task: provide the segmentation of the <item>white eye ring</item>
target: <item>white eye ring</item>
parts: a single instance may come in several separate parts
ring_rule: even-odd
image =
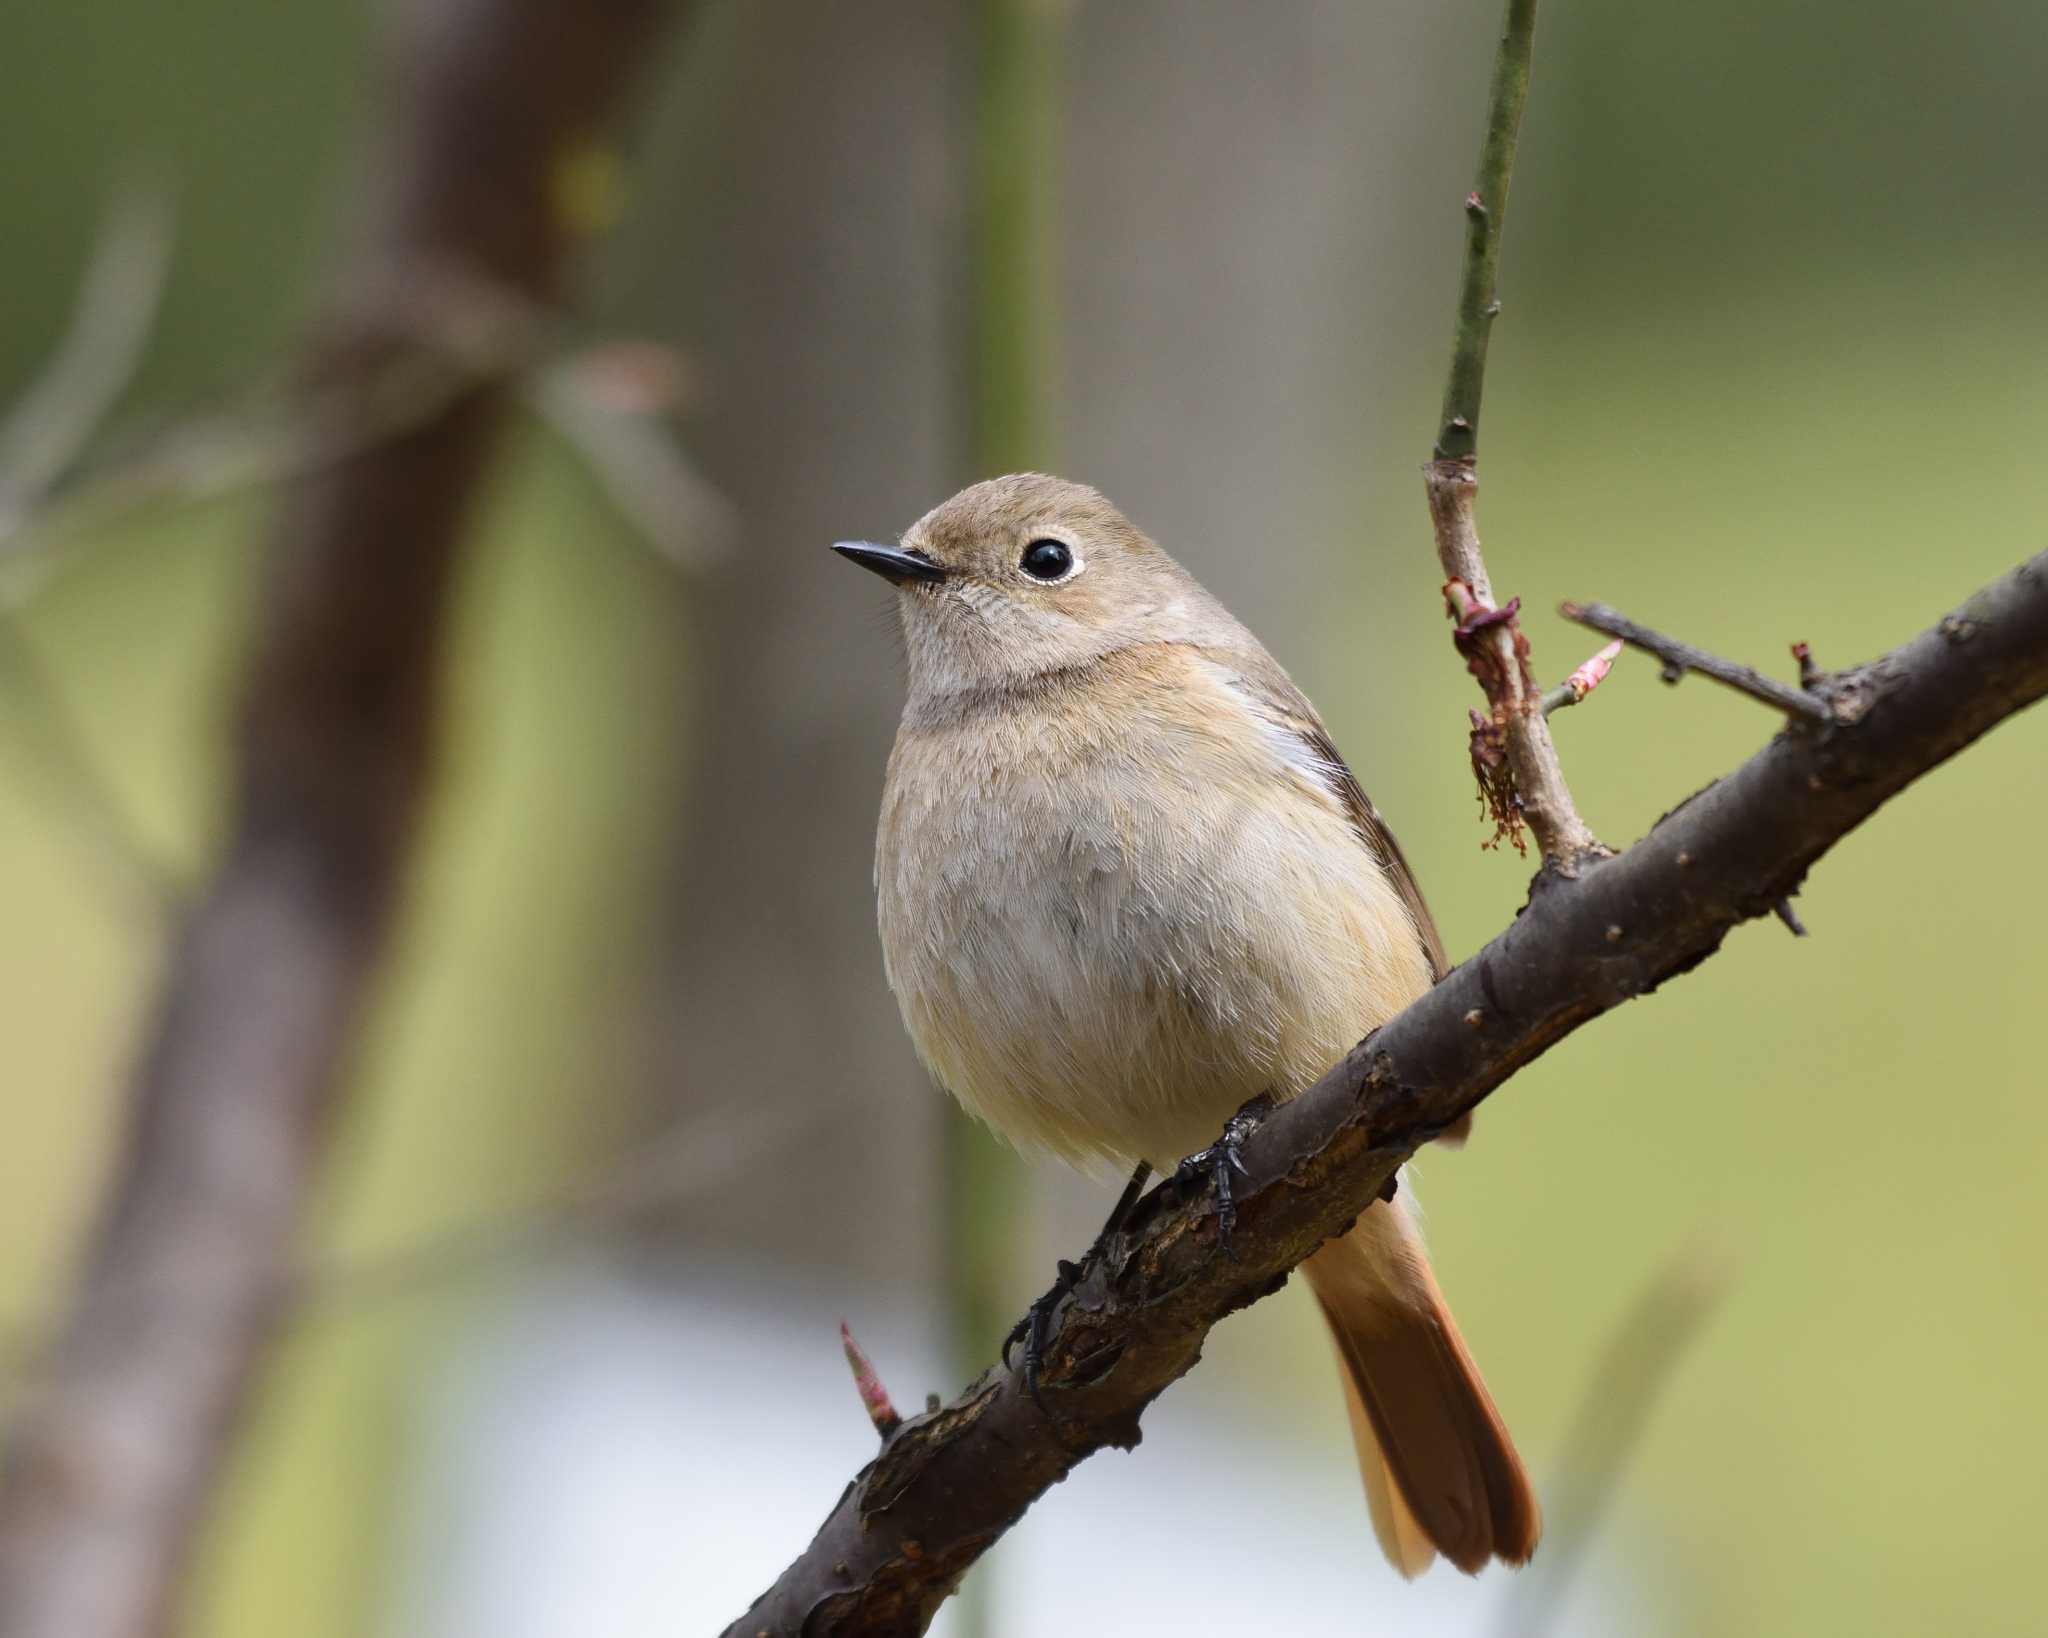
[[[1056,585],[1069,581],[1079,574],[1084,566],[1082,560],[1069,542],[1054,536],[1033,537],[1025,546],[1018,561],[1019,570],[1028,578],[1042,585]]]

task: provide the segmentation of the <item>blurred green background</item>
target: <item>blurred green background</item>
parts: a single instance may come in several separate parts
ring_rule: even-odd
[[[587,331],[660,337],[689,367],[680,442],[736,508],[737,537],[682,569],[649,547],[573,449],[531,418],[507,438],[466,569],[443,793],[315,1227],[324,1254],[368,1258],[524,1209],[723,1088],[730,1120],[793,1123],[780,1177],[891,1197],[861,1249],[822,1244],[836,1209],[789,1226],[743,1177],[618,1236],[639,1264],[933,1286],[942,1108],[906,1059],[868,929],[866,857],[898,682],[882,603],[823,558],[828,539],[887,533],[976,473],[966,418],[972,19],[947,5],[726,4],[708,6],[644,77],[623,221],[587,269]],[[1419,1165],[1441,1277],[1546,1493],[1569,1489],[1572,1428],[1601,1352],[1649,1287],[1704,1264],[1721,1293],[1609,1495],[1600,1553],[1634,1579],[1641,1630],[1687,1634],[2039,1632],[2034,1542],[2048,1509],[2043,1088],[2033,1011],[2047,982],[2035,837],[2048,800],[2048,725],[2023,718],[1903,798],[1822,866],[1799,904],[1812,938],[1754,925],[1701,971],[1571,1038],[1491,1103],[1468,1150]],[[1592,645],[1542,610],[1589,597],[1781,674],[1793,639],[1844,665],[1894,644],[2042,543],[2048,432],[2048,225],[2034,171],[2048,144],[2048,10],[2013,0],[1665,8],[1582,0],[1545,17],[1513,205],[1484,426],[1483,528],[1497,587],[1523,598],[1541,672],[1558,677]],[[1457,956],[1492,936],[1521,900],[1527,869],[1481,842],[1462,745],[1469,685],[1443,637],[1421,493],[1493,31],[1492,4],[1076,4],[1060,9],[1050,434],[1063,469],[1101,485],[1247,617],[1303,683],[1401,837]],[[345,207],[374,19],[358,7],[80,2],[10,19],[0,391],[25,386],[59,334],[112,189],[140,168],[173,190],[177,244],[160,324],[108,443],[237,403],[283,374]],[[0,687],[0,1134],[0,1302],[19,1330],[54,1301],[99,1172],[159,933],[76,825],[36,707]],[[145,508],[39,541],[39,573],[6,581],[7,615],[147,849],[189,883],[209,858],[263,493]],[[467,1278],[305,1314],[274,1364],[207,1552],[194,1629],[221,1638],[404,1630],[390,1597],[418,1380],[497,1282]],[[1772,726],[1752,705],[1634,660],[1557,730],[1585,814],[1617,845],[1760,744]],[[1337,1399],[1306,1302],[1293,1292],[1221,1332],[1208,1365],[1298,1431],[1304,1461],[1339,1466]],[[1108,1193],[1036,1176],[1009,1308],[1090,1233]],[[796,1068],[821,1042],[846,1069],[830,1086]],[[1417,1631],[1391,1592],[1361,1630]],[[776,1520],[770,1562],[824,1516]]]

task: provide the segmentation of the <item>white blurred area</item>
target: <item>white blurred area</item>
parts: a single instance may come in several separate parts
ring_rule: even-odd
[[[413,1638],[661,1638],[721,1632],[802,1547],[875,1444],[841,1355],[833,1319],[842,1307],[901,1409],[917,1409],[927,1388],[948,1384],[933,1318],[911,1295],[834,1294],[791,1280],[657,1285],[596,1262],[536,1280],[463,1335],[421,1386],[396,1536],[401,1550],[386,1630]],[[1496,1569],[1473,1581],[1442,1567],[1409,1585],[1384,1564],[1370,1534],[1332,1377],[1326,1416],[1258,1403],[1229,1364],[1198,1368],[1151,1409],[1136,1453],[1101,1452],[1045,1497],[981,1565],[991,1638],[1036,1634],[1273,1633],[1517,1635],[1531,1580]],[[1611,1552],[1594,1553],[1543,1625],[1548,1634],[1595,1638],[1666,1630]],[[1235,1355],[1258,1344],[1256,1315],[1231,1321],[1209,1351]],[[959,1630],[945,1612],[931,1630],[942,1638]]]

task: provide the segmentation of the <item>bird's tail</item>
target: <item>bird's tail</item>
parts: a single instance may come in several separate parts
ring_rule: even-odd
[[[1427,1568],[1438,1552],[1469,1574],[1495,1558],[1517,1565],[1530,1559],[1540,1535],[1540,1512],[1529,1479],[1434,1279],[1419,1236],[1398,1204],[1374,1204],[1346,1234],[1324,1246],[1303,1266],[1332,1331],[1369,1509],[1379,1541],[1393,1565],[1410,1578]]]

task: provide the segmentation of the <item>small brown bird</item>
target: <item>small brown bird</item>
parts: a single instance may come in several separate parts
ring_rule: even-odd
[[[1016,1141],[1083,1163],[1105,1158],[1166,1169],[1208,1144],[1248,1100],[1294,1096],[1446,970],[1442,943],[1401,852],[1304,697],[1261,645],[1184,570],[1092,488],[1032,473],[975,484],[917,521],[896,547],[846,542],[835,549],[897,585],[909,661],[909,695],[887,776],[877,848],[879,919],[887,975],[920,1056],[964,1105]],[[1432,1274],[1404,1189],[1303,1265],[1334,1336],[1371,1517],[1389,1560],[1412,1577],[1441,1553],[1463,1571],[1530,1558],[1541,1526],[1531,1485]]]

